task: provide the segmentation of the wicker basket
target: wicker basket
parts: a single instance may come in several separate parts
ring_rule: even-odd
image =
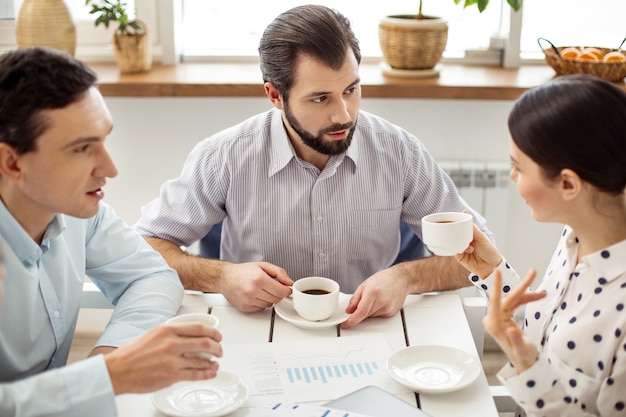
[[[418,20],[415,15],[397,15],[383,18],[379,24],[379,40],[384,59],[392,69],[415,70],[431,69],[440,61],[447,42],[448,30],[447,20],[430,17]]]
[[[561,58],[560,52],[569,46],[556,47],[548,40],[540,38],[538,42],[544,53],[546,62],[554,69],[557,75],[574,74],[588,74],[598,76],[607,80],[615,82],[621,82],[626,76],[626,61],[622,62],[606,62],[578,61],[571,59],[565,59]],[[604,54],[617,50],[608,48],[594,47],[600,50]],[[549,43],[550,47],[544,49],[542,42]]]
[[[72,55],[75,53],[76,41],[76,29],[69,10],[67,6],[63,0],[25,0],[22,4],[16,22],[16,38],[18,47],[23,48],[31,46],[36,46],[49,47],[65,51]]]
[[[117,64],[121,73],[137,73],[150,71],[152,64],[151,39],[146,29],[146,25],[137,19],[137,22],[143,29],[141,33],[133,33],[123,34],[116,32],[114,36],[113,41]]]

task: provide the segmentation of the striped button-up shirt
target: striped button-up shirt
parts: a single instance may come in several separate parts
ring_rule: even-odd
[[[359,112],[352,144],[345,153],[331,157],[322,171],[296,156],[283,124],[280,110],[272,109],[202,141],[190,152],[179,178],[164,183],[160,196],[144,207],[136,227],[143,236],[165,239],[185,247],[206,235],[212,225],[224,219],[221,244],[221,259],[232,262],[266,261],[284,268],[292,279],[315,275],[329,277],[338,281],[343,292],[350,293],[369,276],[390,266],[397,255],[400,241],[399,224],[402,219],[421,237],[421,217],[434,212],[470,210],[480,228],[486,231],[484,219],[470,208],[459,195],[453,183],[420,142],[406,131],[378,117],[363,111]]]

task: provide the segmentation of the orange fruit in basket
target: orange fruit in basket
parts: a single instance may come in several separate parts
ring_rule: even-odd
[[[567,47],[560,51],[561,57],[564,59],[577,59],[581,53],[581,51],[577,48],[571,47]]]
[[[617,51],[613,51],[606,54],[605,54],[602,60],[604,62],[621,62],[626,61],[626,56],[622,53]]]
[[[582,51],[578,57],[575,59],[579,61],[584,61],[599,62],[600,60],[597,55],[593,52],[589,51]]]
[[[600,62],[603,58],[603,52],[597,48],[593,47],[587,47],[582,50],[582,54],[589,53],[594,54],[598,59]]]

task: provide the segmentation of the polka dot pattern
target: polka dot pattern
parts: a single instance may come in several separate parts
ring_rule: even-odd
[[[626,304],[626,241],[619,242],[605,249],[585,256],[578,261],[578,242],[570,228],[566,227],[552,261],[538,290],[546,290],[546,298],[527,304],[524,330],[526,337],[536,345],[540,352],[540,359],[534,366],[520,374],[509,367],[502,368],[501,377],[518,403],[524,402],[523,409],[533,416],[545,416],[578,415],[584,412],[593,415],[626,416]]]

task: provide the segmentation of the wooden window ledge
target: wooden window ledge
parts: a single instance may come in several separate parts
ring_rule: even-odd
[[[546,65],[523,66],[517,69],[462,65],[441,65],[439,77],[415,79],[385,76],[377,64],[362,64],[360,70],[363,98],[370,98],[471,99],[504,100],[515,100],[526,90],[554,78],[555,74],[552,68]],[[105,96],[128,97],[264,97],[261,73],[258,64],[248,63],[183,63],[172,66],[154,65],[150,72],[137,74],[121,74],[114,63],[106,63],[89,64],[98,74],[101,93]],[[626,86],[622,81],[619,85],[626,91]]]

